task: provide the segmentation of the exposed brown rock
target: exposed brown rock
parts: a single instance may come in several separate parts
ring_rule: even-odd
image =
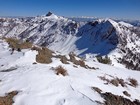
[[[92,89],[100,94],[101,94],[102,90],[97,87],[92,87]]]
[[[123,94],[129,97],[131,96],[127,91],[123,91]]]
[[[102,93],[101,95],[105,100],[104,105],[140,105],[140,103],[137,99],[137,101],[133,101],[132,103],[132,101],[121,96],[115,95],[111,93],[107,92],[106,93]]]
[[[37,55],[36,56],[36,62],[41,63],[48,64],[52,62],[52,58],[51,60],[52,56],[52,51],[51,51],[47,48],[43,48],[39,50]]]
[[[65,64],[69,64],[68,61],[68,60],[65,56],[61,56],[60,59],[61,62]]]
[[[1,97],[0,98],[0,105],[12,105],[14,103],[13,98],[14,96],[18,94],[18,92],[16,91],[12,91],[14,92],[11,92],[7,94],[5,95],[7,96]]]
[[[137,80],[133,78],[129,78],[128,80],[129,80],[131,86],[136,87],[138,86],[138,84]]]

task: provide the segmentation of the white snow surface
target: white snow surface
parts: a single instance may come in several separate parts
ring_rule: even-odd
[[[99,69],[94,70],[90,69],[86,69],[82,67],[78,66],[78,68],[75,68],[72,63],[68,64],[62,64],[58,58],[52,58],[53,62],[50,64],[40,64],[38,63],[34,65],[32,64],[35,62],[35,58],[37,53],[36,51],[31,51],[30,49],[22,50],[22,52],[15,52],[11,55],[9,50],[10,50],[7,43],[1,40],[0,41],[0,71],[13,67],[17,68],[18,69],[8,72],[0,72],[0,96],[4,96],[6,92],[7,93],[8,93],[12,91],[19,91],[18,96],[17,94],[14,98],[14,104],[12,105],[99,105],[94,101],[99,101],[103,103],[104,99],[96,92],[91,89],[91,87],[96,87],[100,88],[103,92],[110,92],[116,95],[120,95],[131,100],[140,99],[140,84],[137,88],[127,85],[127,87],[123,87],[119,85],[118,87],[115,86],[110,84],[106,85],[105,83],[106,82],[99,79],[99,76],[104,76],[109,79],[113,77],[110,76],[112,76],[124,79],[126,81],[128,81],[128,78],[133,78],[140,82],[140,77],[139,79],[140,72],[138,71],[134,71],[123,68],[116,66],[101,64],[90,59],[87,59],[85,62],[88,66],[97,68]],[[67,76],[57,75],[56,74],[52,67],[56,67],[58,66],[61,65],[67,70],[68,74]],[[123,94],[123,91],[128,91],[131,96],[132,97],[128,97]]]
[[[118,23],[120,23],[120,24],[125,26],[128,27],[132,27],[134,26],[130,24],[122,21]]]

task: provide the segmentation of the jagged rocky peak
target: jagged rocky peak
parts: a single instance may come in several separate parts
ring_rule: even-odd
[[[46,15],[47,16],[51,16],[53,13],[49,11]]]
[[[46,15],[44,15],[42,16],[48,19],[49,18],[54,19],[58,19],[63,17],[57,15],[52,12],[49,11]]]
[[[41,23],[45,22],[49,20],[51,21],[55,21],[59,20],[64,19],[63,17],[55,15],[55,14],[51,12],[47,12],[49,13],[39,16],[36,17],[32,20],[35,21],[37,23]]]

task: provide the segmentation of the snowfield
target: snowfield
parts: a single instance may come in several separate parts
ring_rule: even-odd
[[[116,66],[107,65],[96,62],[98,61],[93,61],[93,59],[86,59],[85,63],[89,66],[97,69],[93,70],[95,69],[87,69],[80,66],[75,67],[73,63],[67,64],[63,64],[60,60],[59,58],[52,57],[52,63],[48,64],[39,64],[41,63],[34,64],[32,63],[36,62],[36,57],[37,51],[33,51],[29,49],[22,50],[21,52],[16,52],[15,50],[12,55],[7,43],[2,40],[0,40],[0,81],[1,79],[0,86],[0,96],[3,96],[7,93],[14,91],[18,91],[19,93],[14,97],[14,101],[13,105],[99,105],[96,101],[103,103],[104,103],[105,100],[95,91],[90,87],[97,87],[102,90],[103,93],[107,92],[111,92],[113,94],[122,96],[133,101],[136,99],[140,100],[140,84],[136,87],[131,86],[127,84],[126,83],[127,87],[122,87],[119,83],[119,86],[115,86],[112,84],[106,84],[106,81],[101,80],[99,77],[103,76],[107,78],[108,79],[112,79],[117,77],[124,80],[124,81],[129,83],[129,78],[133,78],[140,82],[140,73],[139,71],[135,71],[129,70],[123,67],[115,65]],[[67,70],[68,75],[65,76],[61,75],[56,75],[55,70],[52,69],[58,66],[60,65]],[[123,94],[123,91],[127,91],[131,96],[129,97]],[[5,71],[9,69],[10,68],[15,68],[11,71]]]

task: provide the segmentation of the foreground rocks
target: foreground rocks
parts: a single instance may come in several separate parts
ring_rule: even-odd
[[[5,96],[4,97],[0,97],[0,105],[12,105],[14,103],[13,98],[14,96],[18,94],[18,92],[16,91],[14,91],[9,93]]]
[[[132,101],[131,101],[128,99],[124,98],[124,97],[112,94],[113,93],[105,92],[107,93],[102,93],[101,95],[105,100],[105,101],[104,105],[140,105],[140,102],[138,100]]]

